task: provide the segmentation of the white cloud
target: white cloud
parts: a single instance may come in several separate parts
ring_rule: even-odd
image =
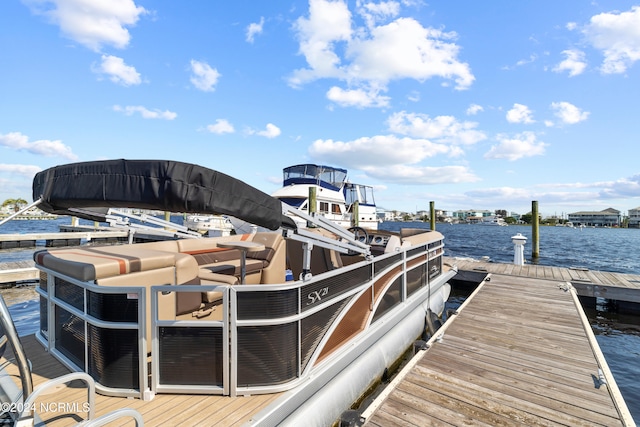
[[[342,1],[310,0],[309,17],[300,17],[294,25],[299,42],[299,51],[305,58],[309,67],[295,70],[288,81],[290,85],[296,87],[318,79],[331,78],[346,82],[351,89],[343,91],[347,93],[360,89],[362,93],[371,94],[385,91],[389,81],[410,78],[421,82],[436,77],[454,81],[458,90],[467,89],[475,79],[467,63],[460,62],[457,57],[460,49],[454,42],[457,36],[454,32],[445,32],[438,29],[424,27],[417,21],[411,18],[398,18],[390,22],[378,25],[378,21],[384,21],[397,17],[398,2],[368,3],[360,4],[359,12],[366,17],[367,27],[354,27],[351,14],[346,3]]]
[[[481,105],[475,104],[471,104],[466,111],[466,114],[469,115],[475,115],[480,112],[484,111],[484,109]]]
[[[536,135],[531,132],[523,132],[523,133],[510,137],[504,134],[499,134],[496,138],[500,144],[491,147],[490,151],[486,153],[484,157],[488,159],[505,159],[513,161],[526,157],[530,157],[544,154],[545,148],[548,144],[537,140]]]
[[[122,107],[118,105],[114,105],[113,110],[119,112],[121,112],[129,116],[133,115],[135,113],[140,113],[141,116],[146,119],[154,119],[173,120],[177,117],[177,113],[166,110],[164,111],[157,110],[159,109],[149,110],[142,106],[130,106]]]
[[[135,25],[140,17],[147,12],[143,7],[137,6],[133,0],[112,0],[99,2],[83,0],[25,0],[34,13],[46,15],[54,24],[58,25],[63,35],[95,51],[100,51],[104,44],[118,48],[126,48],[131,38],[127,28]]]
[[[29,137],[18,132],[12,132],[4,135],[0,134],[0,146],[4,146],[17,151],[25,151],[34,154],[49,157],[61,157],[76,161],[78,158],[72,151],[70,147],[65,145],[59,140],[45,140],[29,141]]]
[[[600,193],[600,197],[607,198],[636,198],[640,197],[640,174],[626,178],[622,178],[612,182],[603,183],[603,188]]]
[[[389,128],[392,132],[413,137],[433,140],[439,143],[466,145],[471,145],[486,139],[486,135],[481,131],[475,130],[478,124],[474,122],[460,122],[455,117],[449,116],[439,116],[432,118],[425,114],[413,113],[409,113],[402,111],[391,115],[388,120]]]
[[[221,135],[227,133],[234,133],[235,130],[232,124],[228,120],[224,119],[217,119],[215,123],[207,126],[207,130],[212,133]]]
[[[384,107],[388,106],[390,98],[385,96],[381,96],[378,92],[372,90],[366,91],[362,89],[346,90],[333,86],[327,93],[327,98],[333,102],[343,107],[349,107],[353,106],[361,108],[370,107]]]
[[[382,84],[398,79],[411,78],[422,81],[435,77],[454,80],[458,90],[467,89],[475,79],[471,73],[468,64],[457,61],[459,46],[451,42],[458,36],[453,32],[446,33],[432,28],[425,28],[417,21],[411,18],[400,18],[386,25],[375,27],[368,38],[355,38],[350,41],[346,55],[354,60],[349,67],[349,76]]]
[[[360,5],[357,12],[362,16],[369,28],[373,27],[378,22],[382,22],[388,19],[398,16],[400,11],[400,3],[395,1],[383,1],[378,3],[368,2]]]
[[[390,182],[413,185],[429,185],[455,183],[466,183],[479,181],[479,178],[465,166],[452,166],[434,167],[426,166],[422,167],[405,165],[389,165],[391,166],[373,167],[362,168],[368,176]]]
[[[299,40],[299,52],[304,55],[309,67],[308,69],[295,70],[289,82],[293,86],[297,86],[319,78],[336,77],[345,77],[344,71],[340,69],[340,58],[334,50],[337,43],[350,41],[351,35],[351,14],[346,4],[340,1],[309,0],[309,18],[300,17],[294,24]]]
[[[420,93],[416,91],[413,91],[407,95],[407,99],[412,102],[416,102],[420,101]]]
[[[247,26],[246,33],[246,41],[253,44],[255,35],[261,34],[263,32],[264,18],[265,17],[261,17],[259,23],[252,23]]]
[[[556,66],[552,70],[556,72],[568,71],[570,77],[572,77],[581,74],[586,68],[587,64],[584,60],[585,56],[584,52],[573,49],[562,51],[562,53],[567,57]]]
[[[554,112],[555,116],[559,118],[563,123],[570,124],[574,124],[578,123],[587,119],[590,113],[583,111],[574,105],[570,103],[566,102],[552,102],[551,107]]]
[[[273,139],[281,134],[281,130],[278,127],[271,123],[268,123],[265,130],[256,132],[257,135],[263,136],[269,139]]]
[[[515,103],[512,109],[507,112],[506,117],[507,121],[511,123],[521,123],[530,124],[535,122],[532,117],[532,111],[526,106],[521,104]]]
[[[13,174],[21,175],[27,177],[31,178],[42,169],[40,167],[33,165],[8,164],[0,164],[0,173]],[[0,135],[0,139],[3,137]]]
[[[99,66],[94,65],[92,68],[93,72],[100,74],[106,74],[112,82],[125,86],[137,85],[141,83],[141,79],[140,75],[133,66],[126,65],[123,59],[112,55],[102,55],[102,61]]]
[[[391,135],[380,135],[371,137],[362,137],[351,141],[317,140],[313,142],[309,149],[310,154],[316,159],[331,164],[341,164],[363,170],[373,166],[387,166],[403,164],[416,164],[423,160],[437,155],[450,153],[451,149],[444,144],[435,143],[426,139],[417,139],[406,137],[401,138]]]
[[[221,75],[216,69],[212,68],[205,62],[191,60],[190,64],[192,75],[190,79],[191,83],[198,89],[207,92],[215,91],[215,87]]]
[[[592,17],[584,29],[584,34],[592,45],[603,53],[604,59],[601,70],[604,74],[623,73],[636,61],[640,60],[640,6],[633,6],[630,11],[602,13]]]

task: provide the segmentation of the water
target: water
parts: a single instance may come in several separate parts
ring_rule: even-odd
[[[583,267],[589,269],[640,275],[640,229],[624,229],[541,227],[539,234],[540,255],[536,263],[543,265],[566,267]],[[599,300],[598,307],[586,311],[598,341],[636,423],[640,424],[640,386],[636,379],[640,377],[640,315],[621,315],[609,309],[605,300]],[[480,259],[487,256],[493,262],[513,263],[514,246],[510,238],[519,233],[528,238],[525,247],[526,262],[531,264],[531,226],[498,227],[462,224],[437,224],[437,228],[445,237],[445,256]],[[20,288],[0,291],[5,298],[20,334],[25,335],[36,332],[39,325],[38,315],[39,307],[33,286],[24,286]],[[12,221],[0,226],[0,233],[10,234],[15,233],[56,232],[60,224],[71,224],[68,216],[55,220]],[[30,259],[34,251],[33,247],[0,251],[0,263]],[[421,222],[387,222],[380,225],[381,229],[394,230],[401,228],[428,228],[430,224]],[[171,220],[179,223],[182,218],[175,216]]]

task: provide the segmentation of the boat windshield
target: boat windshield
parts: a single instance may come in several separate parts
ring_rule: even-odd
[[[363,205],[375,205],[375,202],[373,194],[373,187],[357,184],[347,183],[344,190],[345,194],[345,201],[347,205],[351,205],[357,201]]]
[[[327,183],[337,188],[341,188],[347,176],[347,172],[345,169],[341,169],[328,166],[308,164],[303,164],[284,168],[283,171],[283,182],[285,186],[293,182],[314,182],[318,184],[321,182]]]

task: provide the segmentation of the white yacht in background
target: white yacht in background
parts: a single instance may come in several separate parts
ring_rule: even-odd
[[[496,216],[491,216],[483,217],[481,221],[478,222],[478,224],[488,226],[506,226],[508,225],[504,219],[502,217],[495,215]]]
[[[188,229],[212,236],[230,236],[234,228],[234,227],[231,221],[228,217],[220,215],[211,215],[193,214],[191,215],[187,215],[185,219],[184,224]]]
[[[315,211],[327,219],[345,228],[356,226],[371,230],[377,230],[379,221],[377,216],[372,187],[364,185],[352,183],[347,180],[347,170],[324,165],[306,164],[302,164],[283,168],[283,187],[275,192],[272,196],[291,206],[308,213],[309,209],[309,189],[315,186],[316,190],[317,205]],[[357,222],[354,212],[357,205]]]

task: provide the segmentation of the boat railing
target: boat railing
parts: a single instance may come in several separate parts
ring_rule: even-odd
[[[273,284],[222,286],[151,286],[152,358],[152,391],[156,393],[194,393],[222,394],[231,396],[278,392],[293,388],[311,374],[315,366],[340,345],[328,343],[329,337],[346,311],[363,300],[367,303],[363,308],[370,318],[369,323],[377,321],[395,305],[402,303],[428,284],[435,268],[442,270],[442,245],[429,246],[427,243],[378,256],[375,262],[363,261],[340,269],[339,275],[331,271],[313,276],[310,280]],[[214,291],[223,293],[216,320],[197,319],[189,320],[161,317],[158,310],[158,294],[169,292],[198,292]],[[388,291],[394,295],[385,305],[374,304],[374,294]]]
[[[152,337],[151,366],[151,389],[153,393],[229,394],[229,331],[228,312],[230,288],[226,286],[204,285],[173,285],[171,286],[154,286],[150,287],[151,297],[151,331]],[[222,298],[220,304],[214,308],[219,313],[210,313],[204,318],[176,319],[175,313],[163,314],[159,307],[160,295],[183,292],[219,292]]]
[[[432,278],[438,276],[442,269],[442,241],[416,243],[373,258],[360,255],[362,261],[300,280],[276,284],[236,285],[177,285],[137,286],[133,277],[130,286],[101,286],[72,278],[42,266],[40,285],[36,289],[40,297],[41,323],[37,338],[58,359],[73,371],[83,371],[95,378],[97,390],[102,394],[150,399],[154,393],[178,393],[238,395],[278,392],[292,388],[304,381],[325,361],[342,353],[344,340],[336,341],[336,336],[357,337],[360,330],[378,322],[397,305],[422,299]],[[176,314],[175,302],[182,291],[220,295],[219,303],[211,312]],[[354,313],[362,320],[355,326],[346,319]]]
[[[147,348],[146,317],[146,289],[139,286],[102,286],[61,275],[40,265],[41,279],[36,291],[40,296],[40,329],[35,335],[45,348],[72,371],[83,371],[92,376],[96,382],[96,389],[102,394],[117,396],[131,396],[144,398],[148,392],[147,383],[148,369],[146,360]]]

